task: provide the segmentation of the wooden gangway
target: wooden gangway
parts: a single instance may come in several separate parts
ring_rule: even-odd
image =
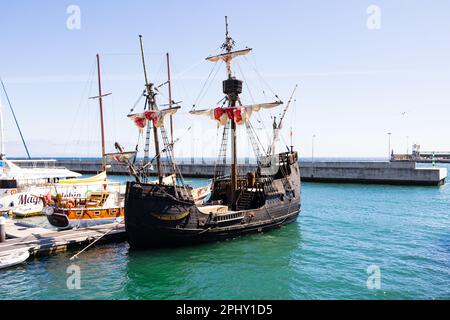
[[[74,229],[62,231],[58,231],[37,227],[18,221],[12,220],[8,220],[6,227],[6,232],[8,239],[4,242],[0,243],[0,253],[6,253],[18,249],[28,249],[31,256],[36,256],[55,253],[65,251],[73,247],[78,247],[87,245],[99,239],[99,242],[120,241],[125,239],[125,228],[124,224],[114,223],[85,228]]]

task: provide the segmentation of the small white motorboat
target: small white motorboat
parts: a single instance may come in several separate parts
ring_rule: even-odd
[[[28,259],[30,255],[28,249],[18,249],[16,250],[10,251],[2,253],[0,253],[0,269],[2,269],[14,266],[22,263]]]
[[[16,208],[18,209],[13,210],[13,215],[18,218],[23,218],[27,217],[43,215],[43,206],[41,205],[31,205],[33,206],[22,207]]]
[[[201,187],[194,189],[191,190],[192,195],[195,203],[199,204],[206,198],[210,195],[211,191],[211,184],[208,185],[203,187]]]

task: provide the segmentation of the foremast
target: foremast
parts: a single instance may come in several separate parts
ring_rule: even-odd
[[[141,52],[143,66],[145,82],[146,93],[147,105],[150,110],[154,111],[158,111],[158,108],[156,104],[155,98],[156,94],[153,89],[154,84],[148,81],[144,52],[143,44],[142,35],[139,35]],[[158,135],[158,131],[157,127],[153,124],[153,130],[155,149],[155,156],[157,164],[157,172],[158,180],[159,184],[162,184],[163,180],[162,168],[160,152],[159,140]],[[150,122],[147,124],[150,125]]]

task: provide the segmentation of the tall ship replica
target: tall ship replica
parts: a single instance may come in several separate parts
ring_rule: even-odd
[[[156,93],[153,83],[148,83],[146,75],[146,90],[147,108],[144,113],[129,115],[140,128],[153,124],[157,181],[148,182],[146,176],[142,174],[144,168],[137,168],[128,160],[128,164],[135,181],[128,182],[125,199],[125,221],[127,237],[132,248],[176,246],[222,240],[249,234],[267,231],[295,221],[300,211],[301,186],[297,152],[290,145],[285,152],[275,154],[273,146],[277,141],[278,132],[281,126],[274,119],[273,130],[273,142],[266,152],[262,152],[257,143],[257,139],[250,123],[251,114],[262,109],[269,109],[281,105],[282,101],[250,105],[243,105],[239,96],[242,92],[243,82],[235,77],[232,68],[232,59],[250,53],[252,49],[234,51],[235,42],[229,35],[226,20],[226,39],[221,47],[223,52],[218,55],[207,57],[208,61],[225,63],[228,77],[223,81],[224,105],[213,109],[190,111],[194,115],[206,115],[223,127],[222,140],[209,198],[201,203],[194,200],[191,187],[185,184],[173,158],[173,140],[169,141],[164,126],[164,117],[168,115],[172,116],[177,110],[170,104],[169,109],[159,110],[155,98]],[[237,162],[237,129],[238,125],[245,125],[257,160],[257,169],[251,172],[240,172]],[[161,153],[166,153],[171,164],[172,182],[164,175],[161,159]],[[230,137],[231,143],[231,165],[227,164],[227,148]],[[161,152],[158,132],[161,136],[165,147]]]

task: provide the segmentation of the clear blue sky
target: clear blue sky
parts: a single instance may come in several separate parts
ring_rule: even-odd
[[[203,59],[215,51],[224,40],[224,16],[229,15],[231,34],[240,45],[252,47],[255,52],[247,59],[238,60],[249,84],[251,97],[246,86],[243,98],[247,103],[274,100],[270,90],[258,77],[252,66],[256,65],[259,72],[277,94],[286,102],[295,84],[299,84],[296,105],[287,118],[284,135],[287,139],[289,126],[294,127],[295,143],[302,156],[311,156],[311,136],[316,133],[315,152],[317,156],[344,156],[379,157],[386,156],[388,149],[387,132],[392,132],[392,147],[399,152],[406,152],[408,135],[410,143],[420,143],[423,149],[450,150],[450,2],[443,0],[427,1],[421,0],[271,1],[200,1],[2,1],[0,5],[0,73],[6,85],[32,156],[96,156],[100,153],[97,103],[86,98],[96,94],[96,83],[89,81],[96,53],[102,54],[104,92],[111,91],[114,95],[105,99],[108,151],[113,151],[112,143],[117,140],[131,148],[136,144],[137,132],[126,116],[143,88],[143,79],[139,56],[138,35],[143,33],[150,76],[157,85],[165,81],[165,52],[171,52],[175,100],[183,100],[183,110],[176,118],[177,136],[185,136],[177,148],[179,156],[214,156],[216,152],[216,125],[207,119],[195,119],[187,114],[213,65]],[[7,154],[11,157],[25,155],[2,91]],[[205,96],[200,100],[199,107],[212,107],[222,98],[221,83],[226,71],[221,70]],[[74,4],[81,8],[81,30],[70,30],[66,27],[67,7]],[[369,30],[366,25],[369,16],[366,11],[372,3],[381,9],[381,30]],[[261,116],[270,129],[270,115],[278,115],[276,111]],[[194,123],[194,129],[187,133],[185,128]],[[247,149],[247,144],[241,143],[241,149]]]

